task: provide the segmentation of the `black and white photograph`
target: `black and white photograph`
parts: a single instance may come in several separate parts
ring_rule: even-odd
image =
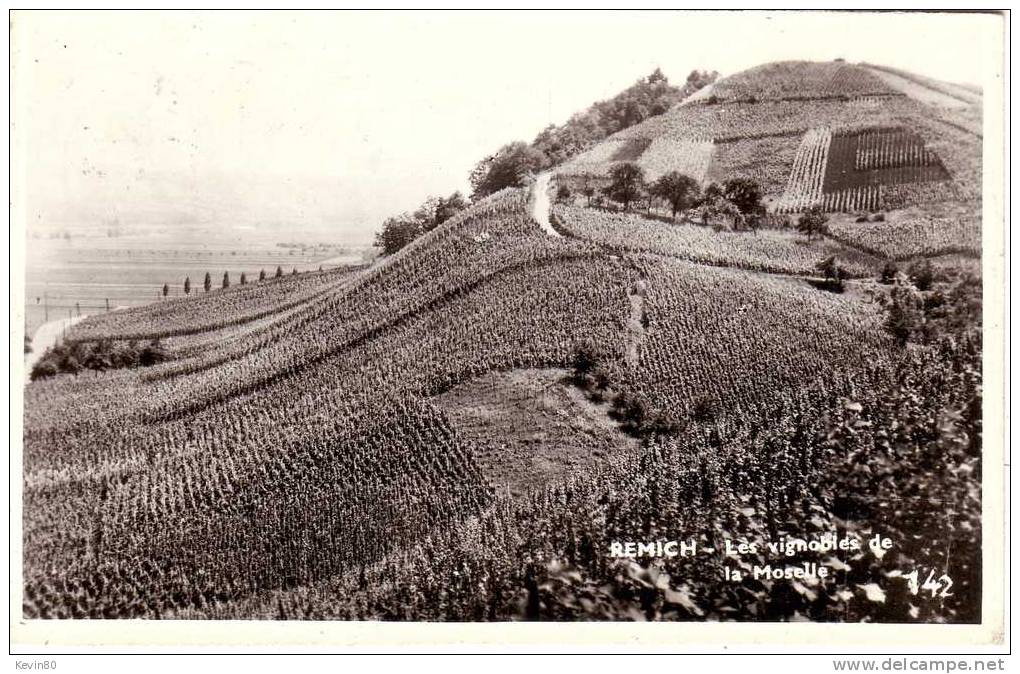
[[[1009,12],[741,11],[14,11],[10,11],[11,457],[11,629],[14,642],[95,625],[115,644],[119,626],[215,634],[223,620],[268,630],[276,620],[338,630],[501,623],[508,630],[611,622],[635,634],[652,622],[795,629],[797,623],[884,624],[871,638],[932,634],[942,643],[1001,644],[1004,636],[1006,316],[1005,97]],[[693,633],[680,626],[655,638],[680,642]],[[777,644],[785,633],[763,631],[756,641]]]

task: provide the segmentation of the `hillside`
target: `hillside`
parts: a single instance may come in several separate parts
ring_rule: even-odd
[[[871,211],[895,209],[940,201],[961,201],[972,205],[980,202],[981,94],[919,77],[907,78],[884,69],[841,63],[784,62],[766,65],[727,77],[707,86],[666,113],[620,132],[557,169],[557,173],[575,184],[586,175],[601,179],[619,161],[637,161],[650,180],[676,169],[703,184],[741,177],[759,182],[773,211],[795,212],[819,200],[828,211]]]
[[[980,130],[965,107],[933,107],[905,89],[936,86],[919,78],[901,91],[877,67],[796,63],[765,66],[732,76],[552,170],[556,184],[606,173],[615,161],[635,160],[651,174],[680,168],[703,181],[749,175],[759,179],[776,212],[802,207],[807,191],[828,205],[857,204],[877,188],[870,210],[888,209],[888,219],[861,223],[834,218],[829,236],[807,241],[784,229],[738,232],[562,203],[550,208],[554,237],[544,228],[547,180],[490,194],[371,267],[299,274],[86,319],[69,331],[66,356],[82,364],[102,349],[159,339],[167,360],[136,368],[109,366],[35,380],[25,388],[24,507],[24,610],[27,617],[509,620],[514,619],[839,619],[972,621],[981,609],[965,591],[979,584],[980,552],[952,556],[959,597],[919,611],[900,586],[880,608],[860,587],[889,581],[894,564],[941,564],[944,549],[980,551],[980,443],[973,410],[980,391],[980,339],[974,333],[973,278],[949,270],[922,289],[911,271],[883,285],[876,280],[890,262],[979,252]],[[852,560],[855,570],[835,587],[771,583],[719,584],[719,560],[648,567],[606,557],[612,540],[793,536],[836,527],[865,536],[875,527],[897,533],[941,528],[943,546],[910,540],[894,556]],[[931,312],[901,337],[883,309],[901,291]],[[840,293],[819,286],[818,260],[835,255],[850,273]],[[957,520],[948,527],[933,502],[947,493],[958,499]],[[917,507],[894,512],[879,505],[900,496]],[[959,102],[976,93],[950,89],[940,93]],[[902,223],[961,222],[954,230]]]

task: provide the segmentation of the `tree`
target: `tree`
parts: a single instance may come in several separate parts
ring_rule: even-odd
[[[925,258],[912,263],[908,269],[908,277],[918,290],[925,291],[929,290],[933,285],[936,279],[936,270],[929,259]]]
[[[745,217],[744,222],[747,228],[756,234],[761,227],[767,222],[767,213],[764,204],[759,204],[754,210]]]
[[[384,221],[382,229],[376,233],[375,245],[382,249],[382,255],[390,255],[400,250],[416,238],[418,234],[418,222],[406,213],[399,216],[389,217]]]
[[[660,67],[656,67],[654,71],[648,76],[647,80],[649,84],[653,84],[658,83],[668,84],[668,79],[662,72]]]
[[[441,198],[438,199],[432,215],[432,222],[434,223],[431,228],[434,228],[442,224],[463,210],[468,207],[469,203],[458,190],[445,199]]]
[[[585,172],[582,176],[582,193],[587,197],[587,206],[591,207],[592,203],[592,199],[596,192],[594,184],[594,176],[590,173]]]
[[[761,189],[756,181],[745,178],[735,178],[726,181],[723,186],[723,196],[737,207],[744,216],[752,213],[759,207],[762,197]]]
[[[44,358],[35,363],[32,369],[30,376],[31,380],[34,381],[48,377],[54,376],[58,374],[59,370],[56,364],[53,360]]]
[[[282,266],[278,265],[277,269],[275,273],[275,278],[281,278],[283,275]]]
[[[382,229],[375,236],[375,246],[382,248],[382,255],[389,255],[398,251],[418,237],[436,228],[470,205],[459,191],[445,197],[430,196],[412,213],[405,213],[388,218],[384,221]]]
[[[704,71],[692,70],[689,74],[686,80],[687,85],[692,89],[696,91],[712,83],[718,78],[719,74],[717,71]]]
[[[542,152],[522,142],[515,142],[504,146],[494,154],[482,160],[476,165],[469,178],[472,188],[472,199],[476,200],[497,192],[508,187],[519,187],[524,185],[528,176],[544,168],[547,160]]]
[[[692,178],[677,171],[673,171],[660,177],[650,188],[651,193],[667,201],[670,205],[674,220],[680,211],[686,210],[694,205],[700,197],[700,189],[697,182]]]
[[[168,295],[170,289],[168,284],[166,283],[165,282],[162,288],[162,295],[165,299]]]
[[[599,354],[593,343],[584,341],[576,347],[573,357],[573,368],[575,381],[579,384],[584,383],[588,375],[593,372],[598,365],[599,361]]]
[[[724,197],[720,195],[710,200],[703,199],[699,208],[702,225],[707,225],[712,218],[725,218],[739,227],[744,221],[743,215],[735,205]],[[716,229],[720,229],[726,226],[722,224],[718,223]]]
[[[816,265],[816,269],[820,272],[825,279],[829,288],[842,292],[844,288],[844,281],[847,276],[846,271],[838,265],[834,254],[823,259]]]
[[[565,202],[569,200],[571,196],[571,190],[566,184],[562,184],[558,186],[556,194],[556,200],[559,202]]]
[[[296,267],[292,269],[292,276],[296,276],[298,272],[297,273]]]
[[[222,288],[224,289],[229,288],[230,285],[229,272],[225,271],[222,282]]]
[[[260,282],[265,280],[266,278],[266,274],[264,269],[261,269],[260,272],[258,281],[259,280]]]
[[[603,190],[609,198],[623,204],[624,210],[629,210],[630,203],[640,197],[644,181],[644,171],[634,162],[625,162],[615,165],[610,172],[610,184]]]
[[[798,218],[797,227],[798,231],[806,235],[809,242],[817,235],[824,235],[828,230],[826,224],[828,221],[828,217],[818,205],[813,205]]]
[[[190,294],[191,286],[190,277],[186,277],[185,281],[184,282],[183,289],[185,294],[188,295]]]
[[[113,355],[113,348],[111,344],[108,340],[103,339],[98,341],[84,362],[85,368],[102,371],[112,368],[114,360]]]
[[[893,283],[899,273],[898,267],[894,261],[889,260],[884,265],[879,278],[879,281],[884,284],[889,285]]]
[[[208,271],[205,276],[204,283],[204,291],[208,293],[211,289],[212,282],[211,281],[211,276]]]
[[[159,339],[154,339],[145,347],[141,350],[138,356],[138,363],[143,366],[150,366],[167,360],[167,355]]]
[[[916,331],[920,329],[922,325],[921,300],[916,290],[904,285],[897,285],[891,290],[886,306],[886,317],[884,323],[884,327],[897,341],[901,346],[905,345]]]
[[[405,214],[401,217],[405,218],[412,224],[409,233],[412,239],[436,228],[464,209],[469,205],[463,195],[458,191],[445,198],[441,197],[429,196],[413,214],[409,215]]]
[[[702,203],[716,201],[724,197],[723,191],[722,187],[717,183],[713,182],[706,186],[703,192],[701,201]]]
[[[245,272],[242,272],[239,281],[241,285],[246,285],[247,281]]]

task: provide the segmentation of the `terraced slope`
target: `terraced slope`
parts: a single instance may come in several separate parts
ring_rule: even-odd
[[[980,197],[981,96],[968,89],[886,69],[842,63],[782,62],[754,68],[723,79],[660,116],[622,131],[556,171],[560,181],[578,188],[584,179],[604,182],[612,166],[622,161],[636,161],[651,179],[675,169],[704,184],[735,178],[752,178],[762,186],[768,205],[781,212],[797,212],[815,203],[830,211],[849,211],[893,209],[947,200],[976,202]]]

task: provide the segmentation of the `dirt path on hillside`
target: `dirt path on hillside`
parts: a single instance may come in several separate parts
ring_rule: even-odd
[[[627,365],[633,369],[637,368],[639,361],[639,349],[645,338],[645,330],[644,323],[645,313],[644,306],[646,287],[645,280],[637,279],[628,291],[628,296],[631,308],[627,323],[625,358]]]
[[[547,172],[539,175],[534,182],[532,189],[532,217],[548,235],[561,238],[561,234],[555,230],[550,221],[550,213],[551,205],[549,194],[551,174]]]

